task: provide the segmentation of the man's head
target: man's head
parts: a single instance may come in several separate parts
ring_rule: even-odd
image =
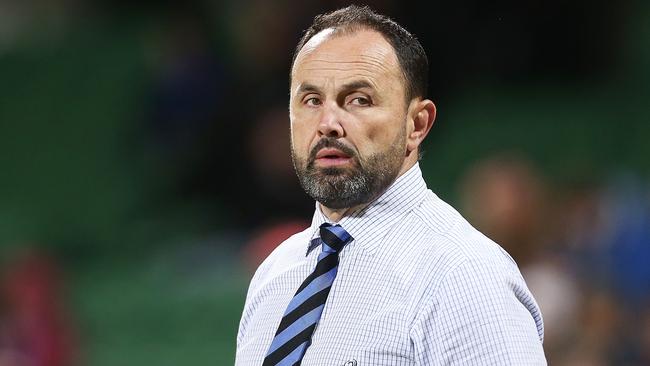
[[[292,153],[296,170],[302,184],[308,194],[328,208],[339,209],[365,204],[380,194],[399,176],[417,162],[419,146],[431,127],[435,116],[435,105],[425,98],[428,66],[426,56],[419,42],[409,33],[393,21],[366,8],[352,6],[334,12],[316,17],[314,23],[306,32],[296,49],[291,72],[290,106]]]

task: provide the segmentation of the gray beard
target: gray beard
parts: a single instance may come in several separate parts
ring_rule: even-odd
[[[355,152],[334,138],[323,138],[312,150],[307,162],[297,157],[292,147],[292,156],[297,174],[301,185],[307,194],[326,207],[333,209],[347,208],[368,203],[385,191],[396,178],[404,158],[404,134],[401,134],[388,149],[374,154],[362,161]],[[352,158],[354,163],[351,168],[316,168],[314,165],[316,153],[324,147],[332,147],[340,150]]]

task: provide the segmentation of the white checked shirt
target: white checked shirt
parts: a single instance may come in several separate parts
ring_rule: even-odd
[[[503,249],[471,226],[459,213],[427,189],[417,163],[370,205],[342,219],[339,223],[354,239],[341,251],[338,272],[321,317],[301,366],[464,365],[546,365],[542,346],[543,328],[541,313],[516,264]],[[310,240],[319,235],[319,226],[326,220],[317,203],[311,227],[281,243],[259,267],[250,284],[237,338],[236,366],[260,366],[285,310],[298,287],[314,268],[320,247],[310,247]]]

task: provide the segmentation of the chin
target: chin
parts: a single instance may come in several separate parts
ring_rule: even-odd
[[[338,167],[327,167],[325,168],[316,168],[316,172],[321,175],[328,176],[334,176],[347,175],[349,174],[351,169],[350,168]]]

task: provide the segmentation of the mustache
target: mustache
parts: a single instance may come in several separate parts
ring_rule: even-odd
[[[310,153],[308,162],[311,164],[316,160],[316,156],[321,149],[326,148],[334,148],[339,150],[350,157],[356,159],[357,155],[354,149],[346,145],[337,139],[330,137],[324,137],[313,147]]]

